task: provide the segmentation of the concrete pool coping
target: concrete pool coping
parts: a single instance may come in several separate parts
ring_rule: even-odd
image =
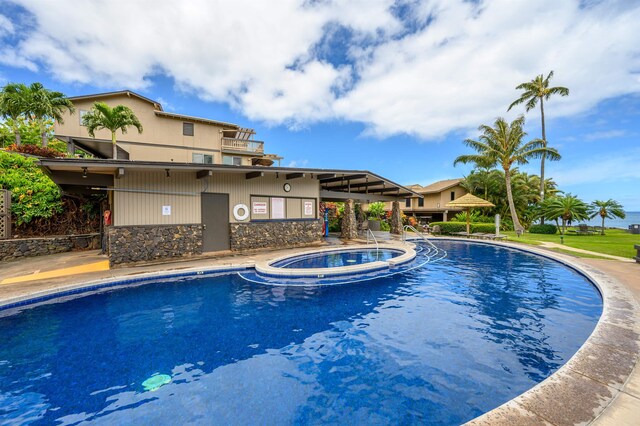
[[[403,264],[412,260],[416,257],[415,244],[411,243],[405,243],[401,245],[384,243],[375,247],[371,245],[354,245],[347,247],[342,247],[322,248],[314,250],[310,250],[292,255],[287,255],[268,260],[257,261],[254,266],[255,270],[260,274],[272,277],[305,277],[320,278],[333,276],[354,274],[377,271],[382,269],[386,269]],[[326,254],[338,252],[365,250],[374,250],[374,248],[403,251],[402,255],[383,261],[377,261],[339,267],[325,268],[292,268],[274,267],[273,264],[287,260],[307,255]]]
[[[599,290],[603,299],[603,313],[593,332],[576,354],[555,373],[528,391],[468,423],[473,425],[502,424],[518,425],[533,424],[553,424],[558,425],[598,423],[603,424],[624,424],[640,417],[640,370],[637,366],[640,347],[640,308],[629,288],[598,267],[598,262],[587,259],[576,259],[566,255],[535,247],[508,242],[471,241],[463,238],[446,238],[477,244],[489,244],[529,252],[553,259],[577,270],[591,280]],[[68,277],[64,281],[60,279],[43,280],[26,285],[26,289],[11,285],[0,285],[0,306],[31,299],[35,297],[56,295],[63,291],[85,289],[91,286],[118,282],[133,279],[150,279],[161,277],[224,271],[233,268],[252,268],[256,262],[274,258],[274,250],[263,253],[235,257],[231,259],[209,259],[178,263],[170,262],[149,267],[126,268],[78,277]],[[308,247],[277,251],[290,256],[310,249]],[[629,269],[640,273],[640,265],[624,263],[625,275]],[[617,265],[617,261],[599,261]],[[391,240],[390,245],[401,244]]]

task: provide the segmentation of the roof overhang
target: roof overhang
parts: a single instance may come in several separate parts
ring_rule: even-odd
[[[165,162],[151,162],[104,159],[53,159],[43,158],[39,160],[41,166],[54,182],[70,192],[74,189],[99,188],[113,187],[113,180],[126,175],[127,171],[147,170],[152,171],[182,171],[194,173],[194,179],[217,174],[244,174],[246,179],[258,179],[267,175],[275,175],[287,180],[299,179],[303,177],[317,179],[319,183],[321,199],[327,201],[342,201],[349,199],[364,201],[390,201],[412,197],[422,197],[422,195],[381,176],[368,171],[304,168],[252,166],[234,166],[230,165]]]
[[[99,158],[106,158],[108,159],[113,157],[113,145],[111,140],[105,139],[78,137],[55,135],[58,139],[68,143],[72,143],[81,149]],[[126,160],[129,158],[129,152],[125,150],[119,145],[117,145],[118,158]],[[121,143],[126,143],[126,141],[118,141]]]

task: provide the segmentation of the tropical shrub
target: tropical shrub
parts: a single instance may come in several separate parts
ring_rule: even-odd
[[[25,144],[20,145],[12,144],[6,149],[9,151],[36,156],[39,157],[54,158],[65,157],[66,155],[58,150],[47,147],[41,147],[37,145]]]
[[[450,234],[458,232],[466,232],[466,222],[434,222],[430,223],[431,228],[432,227],[437,225],[440,226],[441,232],[444,234]],[[495,233],[495,225],[492,223],[470,223],[470,229],[471,233],[477,232],[484,233]]]
[[[529,231],[530,233],[535,234],[552,234],[550,235],[556,234],[558,230],[556,225],[552,224],[535,224],[530,226]]]
[[[379,220],[385,213],[385,204],[382,202],[374,202],[369,205],[368,211],[369,215],[369,219],[375,220]]]
[[[0,151],[0,188],[10,190],[12,194],[12,211],[15,223],[19,226],[30,222],[36,218],[49,218],[62,211],[62,204],[58,187],[44,174],[36,164],[36,159],[28,158],[18,154]]]
[[[390,231],[390,224],[386,221],[381,221],[380,224],[380,230],[383,231]]]
[[[469,214],[470,220],[471,222],[480,223],[494,223],[494,218],[487,216],[483,215],[479,210],[471,210]],[[467,214],[466,212],[460,212],[453,217],[452,221],[459,222],[466,222]]]

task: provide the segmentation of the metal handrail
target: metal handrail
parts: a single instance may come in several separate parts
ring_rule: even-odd
[[[403,228],[403,232],[402,237],[403,241],[406,241],[406,234],[407,230],[411,230],[429,244],[433,249],[438,250],[437,246],[434,245],[425,235],[421,233],[414,227],[410,225],[405,225]]]
[[[379,245],[375,236],[371,230],[372,229],[367,229],[367,245],[369,245],[369,233],[376,245],[376,252],[378,256],[379,250]]]

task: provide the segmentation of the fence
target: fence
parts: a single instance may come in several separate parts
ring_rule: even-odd
[[[11,192],[7,190],[0,189],[0,239],[7,239],[11,238]]]

